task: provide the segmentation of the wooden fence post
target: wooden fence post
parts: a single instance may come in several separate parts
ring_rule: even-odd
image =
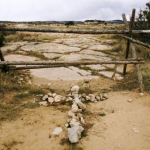
[[[138,80],[140,87],[140,92],[143,93],[144,91],[144,87],[142,75],[139,65],[140,64],[135,64],[135,66],[137,73]],[[132,43],[131,45],[130,48],[131,46],[132,57],[136,59],[137,57],[135,47]]]
[[[132,14],[130,22],[130,27],[128,24],[127,20],[124,13],[122,16],[126,27],[127,29],[129,26],[129,37],[132,37],[132,30],[134,22],[135,16],[135,11],[137,10],[133,9],[132,12]],[[127,59],[129,54],[130,40],[127,40],[126,54],[125,59]],[[124,67],[123,71],[123,75],[127,74],[126,73],[127,64],[125,64]]]
[[[3,73],[4,72],[7,72],[9,69],[7,65],[5,64],[4,64],[1,69]],[[0,51],[0,59],[1,61],[5,61],[5,60],[2,53],[1,48]]]

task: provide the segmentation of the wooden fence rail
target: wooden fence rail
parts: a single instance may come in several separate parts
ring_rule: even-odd
[[[119,36],[126,39],[127,40],[127,44],[125,60],[114,60],[110,61],[106,60],[98,61],[81,61],[83,62],[75,61],[68,62],[60,61],[5,61],[3,57],[1,50],[0,53],[0,60],[1,58],[0,64],[0,68],[1,70],[6,72],[7,71],[10,69],[14,70],[29,69],[48,68],[60,67],[73,66],[85,65],[98,64],[124,64],[124,68],[123,72],[125,76],[127,64],[134,64],[136,69],[139,83],[140,87],[140,91],[143,92],[144,90],[144,86],[141,72],[139,67],[139,63],[140,64],[144,63],[144,60],[142,59],[137,58],[135,48],[132,43],[131,45],[130,42],[139,44],[144,46],[148,48],[150,48],[150,45],[137,40],[132,39],[132,34],[140,34],[138,33],[149,34],[150,32],[150,30],[132,30],[134,22],[135,14],[135,9],[132,10],[132,15],[131,19],[130,26],[129,25],[126,18],[125,14],[122,14],[123,19],[125,24],[126,30],[77,30],[73,29],[69,30],[68,29],[64,30],[52,29],[47,29],[41,28],[43,29],[33,28],[16,28],[0,27],[0,31],[12,31],[31,32],[42,32],[61,33],[65,33],[84,34],[118,34],[118,36]],[[132,58],[128,59],[128,56],[130,48],[131,48],[132,56]],[[122,34],[128,34],[128,36],[120,35]],[[15,66],[13,65],[26,65],[24,66]]]
[[[136,40],[127,36],[122,35],[118,35],[118,36],[128,40],[133,43],[135,43],[139,44],[148,48],[150,48],[150,45],[146,43],[142,42],[138,40]]]
[[[125,34],[129,33],[129,30],[58,30],[48,29],[44,29],[28,28],[12,28],[2,27],[1,26],[0,31],[22,31],[37,32],[45,32],[60,33],[68,33],[83,34]],[[150,30],[132,30],[132,33],[136,33],[134,34],[141,33],[150,33]]]
[[[144,61],[140,59],[134,59],[136,60],[132,59],[133,60],[129,59],[131,60],[120,60],[108,61],[102,60],[104,61],[85,61],[81,62],[77,61],[69,61],[71,62],[65,61],[67,62],[61,61],[1,61],[0,64],[1,66],[6,65],[62,65],[66,66],[83,65],[100,64],[140,64],[144,63]]]

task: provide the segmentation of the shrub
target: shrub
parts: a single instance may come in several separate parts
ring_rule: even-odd
[[[66,22],[65,25],[67,26],[71,26],[75,25],[73,21],[68,21],[70,22]]]
[[[136,18],[135,26],[134,29],[139,29],[141,30],[150,29],[150,2],[148,3],[146,3],[146,7],[143,11],[142,8],[139,12],[137,17]],[[150,34],[139,34],[135,35],[135,37],[136,38],[144,42],[149,43],[150,43]]]

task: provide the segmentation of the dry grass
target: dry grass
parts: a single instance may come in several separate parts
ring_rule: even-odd
[[[8,140],[4,142],[3,142],[2,146],[3,144],[4,148],[8,149],[6,150],[11,150],[14,146],[18,144],[22,144],[22,142],[17,142],[19,141],[12,139],[10,139]]]
[[[59,38],[60,37],[56,35],[50,36],[52,35],[42,34],[34,33],[22,32],[24,33],[20,32],[16,32],[16,34],[12,34],[5,36],[5,42],[10,42],[25,41],[36,42],[40,42],[44,41],[51,42]]]
[[[38,94],[43,94],[46,92],[41,88],[43,87],[38,87],[34,85],[30,85],[25,82],[20,83],[20,79],[24,73],[23,71],[18,72],[10,71],[7,73],[0,72],[0,122],[7,120],[11,120],[15,119],[19,116],[21,111],[25,108],[34,108],[39,106],[37,102],[33,99],[39,99],[35,96]],[[18,84],[19,83],[21,84]]]

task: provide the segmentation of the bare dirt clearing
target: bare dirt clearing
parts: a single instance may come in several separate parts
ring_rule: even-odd
[[[130,150],[134,149],[141,150],[149,150],[150,146],[150,121],[149,117],[150,111],[150,103],[149,99],[150,95],[146,94],[142,97],[139,96],[139,93],[131,92],[110,92],[109,95],[110,98],[106,101],[95,103],[91,103],[87,104],[87,108],[84,114],[85,119],[87,124],[94,124],[88,131],[86,137],[82,137],[82,138],[77,145],[78,148],[89,150],[99,149],[108,150],[124,150],[128,149]],[[17,141],[11,149],[20,149],[24,150],[28,149],[32,150],[36,149],[40,150],[51,149],[59,150],[57,149],[72,149],[72,145],[65,144],[63,145],[60,144],[62,139],[67,137],[67,131],[64,126],[66,122],[67,118],[67,114],[70,107],[69,105],[60,105],[58,106],[42,107],[34,109],[27,109],[21,112],[21,117],[14,121],[10,122],[3,122],[0,127],[0,141],[1,149],[8,149],[4,147],[8,142]],[[64,131],[57,136],[51,135],[56,126],[61,126]],[[103,111],[107,116],[99,116]],[[130,104],[127,100],[132,98],[132,102]]]

